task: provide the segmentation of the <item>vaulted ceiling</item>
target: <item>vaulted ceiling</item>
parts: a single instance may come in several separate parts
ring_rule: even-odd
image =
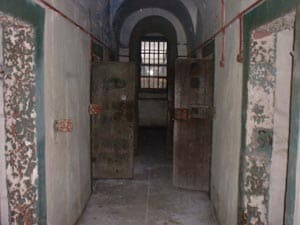
[[[194,34],[194,29],[193,22],[189,13],[189,12],[183,3],[179,0],[172,0],[171,5],[169,1],[153,0],[124,0],[116,12],[114,16],[113,25],[113,29],[115,32],[117,40],[119,39],[120,31],[122,27],[127,22],[131,24],[132,18],[130,22],[125,19],[136,12],[140,13],[139,18],[143,19],[146,12],[148,16],[152,16],[150,11],[149,13],[149,9],[152,9],[153,15],[159,16],[167,18],[169,13],[174,16],[180,21],[180,24],[184,27],[184,31],[189,40],[193,42]]]
[[[179,29],[178,26],[182,26],[188,43],[187,44],[191,46],[196,42],[201,42],[203,32],[207,32],[213,29],[210,24],[218,22],[220,19],[220,6],[221,0],[69,0],[78,5],[80,5],[83,10],[90,14],[91,20],[91,27],[94,28],[93,32],[103,32],[104,29],[106,33],[112,31],[113,36],[112,41],[114,38],[119,46],[120,42],[120,33],[125,23],[130,23],[129,18],[135,18],[140,17],[140,20],[144,19],[145,15],[150,16],[160,16],[168,20],[173,20],[171,23]],[[102,31],[98,31],[100,27]],[[151,14],[151,9],[153,13]]]
[[[207,28],[204,26],[211,23],[205,20],[210,17],[213,20],[219,20],[219,9],[221,0],[110,0],[111,15],[111,24],[117,40],[121,39],[120,38],[120,34],[122,27],[125,23],[131,22],[125,19],[129,17],[134,14],[139,14],[142,20],[143,18],[143,11],[149,13],[149,9],[160,9],[158,10],[153,10],[153,15],[160,16],[170,20],[170,16],[176,17],[176,20],[179,20],[180,24],[184,29],[187,40],[187,44],[192,47],[196,41],[200,42],[202,30]],[[174,21],[173,22],[173,26],[178,26]]]

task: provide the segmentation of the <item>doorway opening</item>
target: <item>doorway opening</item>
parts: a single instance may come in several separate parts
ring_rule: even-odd
[[[166,38],[159,34],[149,34],[141,38],[139,45],[138,68],[137,77],[138,75],[138,148],[136,152],[135,163],[135,176],[138,176],[138,172],[141,168],[139,167],[149,167],[160,164],[172,165],[171,160],[167,161],[167,137],[168,115],[168,46],[168,42]]]
[[[94,65],[92,77],[92,102],[104,106],[100,116],[92,116],[92,163],[94,183],[94,193],[85,214],[78,224],[82,225],[89,224],[135,225],[144,224],[148,225],[169,224],[183,224],[187,225],[198,224],[204,221],[211,224],[216,225],[216,220],[212,214],[212,208],[207,191],[207,183],[209,156],[206,151],[210,146],[210,140],[200,130],[207,129],[202,126],[198,129],[189,129],[192,140],[183,133],[177,134],[177,140],[184,139],[185,143],[174,143],[181,150],[176,162],[173,158],[173,132],[175,120],[174,114],[175,78],[175,62],[182,46],[177,41],[176,31],[170,22],[158,16],[142,19],[133,30],[130,40],[130,62],[105,62]],[[178,102],[187,97],[189,117],[187,119],[189,124],[197,123],[211,128],[210,107],[212,92],[207,86],[211,87],[213,74],[213,62],[209,60],[195,60],[186,60],[184,71],[179,74],[181,79],[177,79],[177,88],[184,90],[185,95],[178,94]],[[189,141],[196,147],[199,133],[201,135],[199,148],[205,157],[198,153],[191,167],[187,157],[195,156],[184,152],[190,148]],[[188,188],[178,185],[174,185],[174,176],[180,182],[197,180],[197,184],[204,183],[205,189]],[[197,177],[199,170],[203,171],[204,176]],[[97,212],[97,216],[92,218],[93,212]],[[187,125],[178,118],[180,124]],[[196,152],[193,147],[191,153]]]

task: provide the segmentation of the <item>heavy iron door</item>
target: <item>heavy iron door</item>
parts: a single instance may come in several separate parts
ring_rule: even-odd
[[[100,113],[92,116],[92,175],[94,179],[109,178],[131,178],[133,175],[133,156],[136,145],[136,98],[135,65],[132,63],[124,63],[111,62],[107,63],[101,63],[94,65],[92,74],[91,95],[93,107],[101,108]]]
[[[209,191],[209,183],[211,152],[212,130],[213,104],[213,79],[214,67],[213,60],[179,59],[176,63],[175,88],[175,104],[174,127],[174,172],[173,181],[175,186],[187,189],[205,191]]]

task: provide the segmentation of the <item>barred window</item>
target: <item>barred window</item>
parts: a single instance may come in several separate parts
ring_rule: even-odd
[[[143,89],[160,89],[162,90],[167,89],[167,62],[168,64],[167,57],[167,42],[162,40],[145,40],[147,39],[141,41],[141,57],[140,80],[140,87]]]

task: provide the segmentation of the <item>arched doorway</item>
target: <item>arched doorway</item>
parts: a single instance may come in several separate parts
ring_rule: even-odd
[[[174,72],[175,60],[177,57],[177,34],[172,24],[165,18],[158,16],[152,16],[141,20],[132,31],[130,41],[130,61],[136,62],[137,67],[136,82],[138,85],[138,104],[139,132],[139,147],[144,144],[140,142],[149,140],[152,144],[156,140],[161,143],[162,152],[158,152],[157,154],[169,159],[172,159],[173,149],[173,123],[174,93]],[[161,86],[149,86],[142,83],[143,79],[150,82],[152,78],[145,78],[145,71],[140,71],[145,67],[145,63],[149,63],[145,68],[154,68],[165,66],[160,64],[156,67],[155,59],[152,63],[155,64],[150,66],[151,62],[147,60],[143,62],[143,54],[147,54],[156,51],[150,49],[152,44],[155,49],[155,43],[158,43],[163,46],[165,42],[167,47],[165,52],[161,51],[157,50],[158,55],[161,54],[165,54],[167,62],[165,65],[166,66],[165,83]],[[150,46],[146,53],[142,45],[143,43]],[[150,56],[156,58],[154,53]],[[151,135],[155,140],[151,141]]]

